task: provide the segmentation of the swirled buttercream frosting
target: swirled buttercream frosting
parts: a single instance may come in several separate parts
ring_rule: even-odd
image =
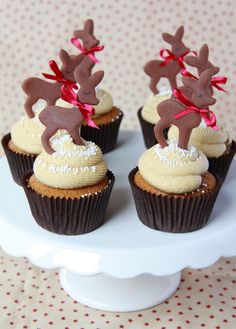
[[[213,129],[202,124],[202,125],[198,127],[193,129],[190,137],[189,144],[194,146],[205,154],[209,158],[221,156],[225,151],[228,143],[230,143],[230,139],[228,133],[221,127],[217,131]],[[168,137],[170,141],[174,140],[178,140],[178,136],[179,134],[178,130],[176,126],[172,126],[169,130]]]
[[[85,145],[75,145],[70,135],[63,130],[61,130],[51,138],[50,143],[55,151],[53,154],[49,154],[44,150],[37,158],[34,164],[34,173],[37,179],[42,183],[48,186],[56,188],[71,189],[94,185],[100,182],[105,177],[107,170],[107,166],[102,157],[102,153],[99,147],[92,142],[84,141]]]
[[[19,148],[25,152],[29,153],[30,154],[39,154],[43,151],[42,150],[41,136],[45,128],[43,124],[40,121],[38,117],[39,113],[41,112],[43,108],[40,108],[36,113],[34,118],[30,118],[27,116],[22,117],[22,119],[16,123],[13,127],[11,131],[11,137],[14,144]]]
[[[163,148],[158,144],[147,150],[143,153],[139,160],[138,167],[141,175],[147,182],[156,188],[168,193],[173,193],[180,194],[194,191],[202,184],[202,175],[208,170],[208,161],[206,157],[202,152],[197,150],[195,147],[191,146],[186,150],[179,148],[176,143],[170,143],[167,147]]]
[[[161,88],[163,89],[160,89],[160,93],[156,95],[152,94],[149,96],[147,100],[142,109],[141,114],[142,118],[146,121],[152,124],[156,124],[157,122],[160,118],[157,112],[157,105],[161,102],[167,99],[169,99],[172,93],[170,89],[165,88]]]

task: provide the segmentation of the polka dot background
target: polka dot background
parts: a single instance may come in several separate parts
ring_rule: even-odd
[[[157,58],[160,48],[170,46],[161,39],[161,32],[166,31],[173,33],[179,25],[184,24],[186,30],[184,38],[186,45],[197,51],[205,41],[210,46],[210,60],[221,67],[221,74],[228,76],[229,80],[227,85],[228,95],[216,90],[215,95],[218,100],[215,110],[219,118],[236,138],[236,119],[234,113],[236,105],[236,98],[234,97],[236,69],[236,62],[235,57],[236,45],[232,36],[236,34],[235,0],[160,0],[156,1],[124,0],[78,0],[54,0],[31,1],[27,0],[1,0],[0,11],[0,55],[1,83],[0,132],[4,133],[10,130],[12,125],[22,115],[25,96],[20,86],[24,79],[31,76],[41,76],[41,72],[49,72],[48,61],[55,58],[59,64],[58,53],[59,49],[64,48],[72,54],[76,54],[76,48],[68,42],[74,29],[81,27],[86,18],[93,18],[95,22],[95,34],[105,46],[105,50],[97,56],[103,62],[96,67],[105,69],[105,78],[102,85],[112,93],[115,103],[126,113],[122,124],[122,128],[139,129],[136,111],[144,102],[149,93],[148,87],[149,79],[143,72],[142,67],[148,60]]]
[[[192,270],[188,269],[184,270],[180,287],[172,297],[159,306],[142,311],[126,313],[109,313],[91,309],[72,300],[61,288],[57,271],[40,269],[32,265],[25,258],[19,259],[14,259],[1,252],[0,257],[0,290],[1,294],[0,303],[0,329],[7,329],[92,329],[199,329],[236,329],[236,258],[228,259],[223,259],[213,266],[207,269]]]
[[[48,61],[52,59],[58,60],[58,50],[64,48],[72,54],[77,52],[69,42],[73,30],[80,28],[86,18],[93,18],[95,22],[95,34],[105,46],[105,50],[97,56],[102,62],[97,68],[103,68],[106,72],[103,87],[112,92],[115,104],[125,112],[125,118],[121,126],[126,129],[139,129],[136,112],[144,102],[149,93],[148,87],[148,77],[143,73],[142,68],[145,62],[158,56],[159,48],[168,46],[161,38],[161,32],[166,31],[173,33],[179,24],[184,24],[186,32],[184,38],[186,45],[197,51],[205,41],[210,45],[210,60],[221,67],[221,74],[229,77],[227,88],[230,93],[226,94],[216,91],[215,96],[218,100],[215,110],[218,116],[231,132],[232,136],[236,139],[236,119],[234,113],[236,102],[234,95],[236,70],[235,50],[236,46],[232,37],[236,33],[235,0],[160,0],[156,1],[122,0],[81,0],[77,1],[49,0],[34,1],[22,0],[1,0],[0,9],[0,70],[0,133],[4,134],[10,130],[12,125],[22,114],[25,97],[20,87],[21,81],[30,76],[41,76],[41,72],[49,72]],[[203,270],[186,269],[183,273],[181,286],[171,298],[161,305],[144,311],[123,314],[100,312],[81,305],[71,299],[60,287],[57,271],[44,270],[36,267],[23,258],[13,259],[0,250],[0,329],[47,329],[51,328],[64,329],[139,329],[143,328],[162,329],[236,329],[236,258],[222,259],[213,266]]]

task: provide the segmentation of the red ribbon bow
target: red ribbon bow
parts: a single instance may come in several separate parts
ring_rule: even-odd
[[[73,90],[74,89],[63,87],[65,88],[62,88],[61,98],[65,101],[72,104],[77,107],[81,112],[85,120],[89,126],[99,129],[99,128],[95,123],[90,117],[90,116],[95,114],[95,110],[91,105],[80,102],[77,95]]]
[[[189,54],[190,51],[188,51],[182,55],[180,56],[175,56],[170,50],[166,49],[161,49],[160,51],[160,55],[164,60],[160,65],[162,66],[167,65],[170,61],[175,60],[177,60],[181,68],[181,69],[185,69],[184,61],[184,57],[188,54]],[[168,55],[164,56],[164,52],[167,52]]]
[[[103,50],[104,48],[104,46],[99,46],[93,47],[87,50],[85,49],[81,43],[77,38],[73,37],[72,39],[71,37],[71,41],[84,55],[88,55],[88,56],[92,61],[96,63],[100,63],[100,61],[94,56],[94,52],[99,52]]]
[[[223,91],[227,93],[227,91],[220,86],[218,85],[221,84],[226,84],[227,80],[227,77],[221,76],[214,76],[216,77],[212,77],[211,81],[211,85],[217,89],[221,91]],[[196,80],[198,80],[198,78],[189,72],[185,69],[182,69],[181,72],[182,75],[188,77],[190,77]]]
[[[178,113],[174,116],[175,119],[179,119],[186,115],[190,113],[195,112],[199,113],[201,116],[205,121],[207,125],[208,126],[215,130],[217,130],[219,129],[217,125],[216,124],[216,117],[213,111],[209,110],[210,109],[199,108],[192,103],[180,90],[175,88],[173,92],[176,99],[186,106],[186,109]]]
[[[51,69],[54,73],[55,75],[48,74],[46,73],[42,73],[45,78],[53,80],[63,84],[62,88],[64,86],[65,86],[71,89],[73,88],[78,89],[76,83],[71,80],[65,79],[62,72],[60,70],[57,64],[54,60],[51,60],[49,63],[49,65]]]

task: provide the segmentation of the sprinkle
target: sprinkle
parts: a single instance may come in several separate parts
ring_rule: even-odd
[[[50,140],[52,147],[57,151],[52,154],[53,157],[64,157],[68,158],[83,157],[87,159],[88,158],[97,155],[98,151],[100,150],[98,146],[94,143],[90,141],[84,141],[86,145],[77,145],[72,143],[72,139],[70,135],[64,130],[60,130],[57,134],[53,136]],[[71,141],[71,145],[69,144],[70,148],[66,150],[65,149],[65,143],[69,143],[68,142],[70,143]]]
[[[198,151],[197,150],[194,146],[189,146],[188,150],[182,149],[180,148],[175,141],[171,141],[167,147],[163,148],[158,144],[155,146],[154,151],[156,157],[163,162],[170,166],[176,167],[177,166],[182,166],[189,162],[193,161],[194,160],[200,160],[201,156],[198,155]],[[175,158],[173,160],[173,156],[174,154]]]
[[[44,169],[47,169],[49,172],[62,174],[66,174],[70,173],[78,175],[80,172],[90,172],[95,173],[97,169],[96,166],[81,166],[77,168],[74,168],[68,165],[62,165],[48,164],[44,162],[40,159],[38,159],[36,163]]]

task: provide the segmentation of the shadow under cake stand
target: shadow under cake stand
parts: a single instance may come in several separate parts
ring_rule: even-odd
[[[180,271],[187,267],[202,268],[212,265],[222,256],[230,257],[236,255],[236,178],[233,174],[236,170],[236,161],[233,161],[229,174],[220,192],[209,224],[201,230],[185,234],[178,234],[164,233],[147,228],[138,219],[127,177],[130,170],[137,165],[138,159],[145,149],[143,143],[141,133],[126,131],[121,131],[117,149],[105,156],[109,169],[113,171],[116,177],[116,181],[109,204],[106,223],[94,232],[79,236],[64,236],[51,233],[38,226],[32,217],[23,189],[13,182],[5,157],[0,162],[0,245],[8,253],[13,256],[26,256],[34,264],[47,269],[59,268],[61,285],[68,294],[76,300],[91,307],[103,310],[119,312],[132,311],[143,309],[156,305],[164,301],[174,293],[179,285],[181,276]]]

